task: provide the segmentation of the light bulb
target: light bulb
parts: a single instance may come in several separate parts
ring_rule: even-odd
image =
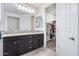
[[[28,8],[25,8],[25,12],[27,12]]]
[[[22,9],[23,12],[25,9],[25,7],[23,5],[21,9]]]
[[[30,13],[34,13],[36,11],[34,9],[26,7],[20,4],[15,6],[20,10]]]
[[[35,11],[34,8],[31,12],[32,13],[36,12]]]
[[[23,6],[19,5],[16,7],[20,10],[22,7]]]
[[[31,11],[30,7],[28,10],[29,14]]]

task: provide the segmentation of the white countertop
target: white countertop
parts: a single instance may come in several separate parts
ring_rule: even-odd
[[[2,37],[6,37],[15,36],[26,35],[37,34],[43,34],[45,32],[27,32],[25,33],[21,33],[9,34],[3,34]]]

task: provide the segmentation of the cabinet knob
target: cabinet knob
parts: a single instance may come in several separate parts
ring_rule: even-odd
[[[13,43],[16,44],[16,42]]]
[[[20,41],[17,42],[20,43]]]

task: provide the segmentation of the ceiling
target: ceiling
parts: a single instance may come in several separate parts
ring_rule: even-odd
[[[18,8],[14,6],[13,3],[4,3],[4,7],[6,12],[9,12],[22,15],[23,14],[27,14],[25,12],[17,9]]]
[[[43,6],[50,5],[52,3],[29,3],[31,6],[39,8]]]
[[[4,3],[5,9],[5,11],[11,12],[19,14],[26,14],[26,13],[22,11],[17,9],[13,4],[14,3]],[[46,6],[52,4],[50,3],[25,3],[26,6],[27,4],[34,8],[34,7],[39,8],[43,6]]]
[[[47,9],[46,7],[46,12],[50,13],[51,14],[56,15],[56,4],[54,4],[50,5]]]

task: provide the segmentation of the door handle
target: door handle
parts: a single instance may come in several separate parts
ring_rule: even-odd
[[[70,37],[69,39],[71,40],[75,40],[74,37]]]

